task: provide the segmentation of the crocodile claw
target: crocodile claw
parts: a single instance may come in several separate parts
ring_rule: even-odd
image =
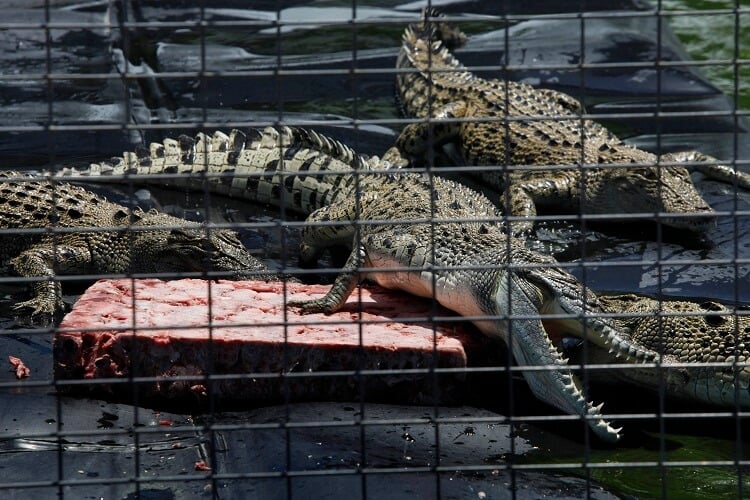
[[[328,301],[323,298],[308,300],[290,300],[286,302],[287,306],[297,308],[299,309],[301,314],[313,314],[317,313],[330,314],[335,311]]]
[[[13,305],[14,312],[21,315],[28,315],[32,317],[37,316],[53,316],[56,312],[60,312],[64,311],[66,306],[61,297],[57,297],[46,301],[44,298],[38,296],[28,300],[19,302]]]
[[[16,321],[22,325],[30,327],[47,327],[52,325],[58,317],[62,315],[65,310],[65,304],[60,300],[59,304],[48,304],[35,298],[29,300],[16,303],[12,307]]]

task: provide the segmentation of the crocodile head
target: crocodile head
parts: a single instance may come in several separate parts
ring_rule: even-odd
[[[647,297],[629,294],[616,296],[600,296],[603,309],[613,314],[624,315],[614,320],[621,328],[629,330],[632,342],[660,353],[662,357],[662,369],[648,368],[623,370],[614,373],[621,379],[639,384],[658,391],[661,383],[665,384],[666,394],[673,397],[733,408],[749,408],[750,403],[750,317],[742,310],[733,310],[713,301],[655,300]],[[613,363],[613,357],[600,350],[591,349],[591,361],[597,363]]]
[[[622,359],[633,363],[652,362],[657,354],[647,347],[631,342],[628,335],[611,322],[601,308],[595,295],[583,286],[575,277],[559,268],[559,264],[551,258],[532,253],[522,248],[512,248],[512,262],[522,262],[523,266],[513,272],[510,279],[498,279],[493,301],[495,314],[516,316],[503,337],[510,346],[518,365],[549,368],[545,370],[523,371],[524,376],[532,391],[538,398],[567,412],[584,418],[593,432],[604,441],[613,442],[620,439],[620,429],[613,427],[601,412],[602,405],[595,405],[588,400],[585,389],[581,382],[567,367],[568,360],[563,353],[561,342],[566,335],[588,340],[615,359]]]
[[[210,272],[227,273],[227,278],[238,279],[256,273],[264,271],[266,267],[249,253],[245,246],[241,242],[234,231],[213,229],[207,231],[202,228],[181,228],[170,230],[166,238],[162,243],[160,248],[151,253],[154,257],[154,266],[157,272],[201,271],[205,270]],[[159,243],[154,243],[154,247],[158,247]]]
[[[609,168],[601,166],[598,170],[585,176],[588,186],[584,195],[586,201],[584,209],[588,213],[611,214],[636,213],[651,217],[659,214],[658,221],[666,226],[698,232],[705,232],[715,225],[714,211],[698,192],[685,168],[677,166],[668,166],[621,167]]]

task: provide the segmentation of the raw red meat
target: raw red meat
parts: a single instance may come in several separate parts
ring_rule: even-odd
[[[212,468],[208,466],[205,462],[206,461],[196,461],[194,467],[196,471],[210,471],[213,469]]]
[[[13,356],[9,355],[8,357],[11,364],[15,372],[16,378],[19,379],[30,377],[30,370],[23,362],[20,358]]]
[[[137,381],[138,397],[163,400],[204,401],[213,396],[215,401],[252,402],[291,399],[357,399],[363,389],[368,400],[433,401],[432,373],[334,374],[329,372],[359,370],[424,369],[434,367],[464,368],[467,364],[465,345],[480,349],[486,339],[467,331],[464,324],[454,321],[433,325],[425,319],[433,315],[455,316],[443,309],[434,309],[429,301],[371,286],[353,294],[342,311],[328,316],[321,314],[300,315],[295,308],[284,308],[284,292],[287,300],[320,297],[328,290],[328,286],[256,282],[185,280],[101,280],[88,289],[61,323],[55,341],[55,362],[57,379],[93,379],[91,384],[69,386],[123,395],[134,395],[132,377],[149,377],[146,381]],[[460,388],[461,373],[439,375],[441,401],[450,400]]]

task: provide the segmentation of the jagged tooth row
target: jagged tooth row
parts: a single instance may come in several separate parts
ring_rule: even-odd
[[[610,422],[602,418],[598,418],[596,422],[592,427],[595,432],[601,437],[606,440],[612,442],[618,441],[622,437],[621,432],[623,427],[616,428],[612,426]],[[588,408],[587,412],[588,416],[601,416],[604,403],[596,405],[590,402],[587,402]]]
[[[569,381],[562,386],[566,392],[573,397],[575,401],[574,406],[582,410],[585,417],[598,417],[595,423],[591,421],[592,419],[587,420],[587,424],[596,435],[608,442],[617,442],[620,438],[620,429],[613,428],[610,423],[601,417],[601,411],[603,403],[595,406],[592,402],[586,400],[585,396],[577,379],[572,373],[568,372],[565,375]],[[549,337],[547,337],[547,348],[550,353],[557,353],[554,358],[556,366],[568,366],[568,360],[561,355],[559,353]]]
[[[592,423],[591,419],[587,419],[587,423],[593,432],[602,439],[609,442],[614,442],[620,439],[620,432],[623,428],[614,428],[611,423],[603,418],[601,413],[604,403],[600,403],[599,405],[595,405],[591,402],[586,400],[574,376],[571,373],[569,376],[570,382],[563,387],[571,394],[576,396],[576,402],[579,407],[584,409],[586,417],[597,417],[595,423]]]
[[[604,329],[606,333],[606,342],[608,345],[608,352],[615,355],[619,359],[623,359],[624,361],[649,362],[656,360],[659,356],[656,352],[643,348],[636,347],[632,342],[624,341],[621,337],[619,332],[610,326],[606,325]]]

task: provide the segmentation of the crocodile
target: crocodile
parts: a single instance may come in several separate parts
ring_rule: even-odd
[[[250,132],[250,136],[238,131],[169,139],[87,168],[65,168],[49,175],[78,181],[120,179],[207,191],[275,205],[308,217],[302,232],[300,262],[313,263],[325,248],[341,245],[353,249],[326,297],[307,302],[288,302],[304,312],[336,312],[364,276],[383,286],[430,298],[468,318],[485,334],[501,338],[507,343],[531,390],[538,398],[566,412],[581,416],[597,436],[608,441],[617,441],[621,432],[604,419],[600,407],[586,400],[580,381],[570,372],[565,359],[546,333],[548,329],[583,338],[631,362],[654,361],[656,353],[633,344],[602,315],[597,298],[552,258],[526,249],[523,241],[508,235],[495,205],[483,195],[463,185],[441,177],[393,169],[379,159],[360,156],[347,147],[311,130],[284,128]]]
[[[395,144],[383,157],[398,166],[418,164],[436,153],[432,146],[456,144],[459,150],[457,163],[498,168],[472,169],[470,175],[501,194],[498,205],[514,218],[513,232],[520,235],[530,232],[538,208],[585,214],[639,214],[653,219],[657,215],[662,224],[701,233],[715,225],[714,211],[698,192],[685,166],[689,164],[709,177],[750,189],[750,175],[717,163],[716,159],[696,151],[670,153],[659,156],[626,144],[601,124],[584,118],[582,104],[568,94],[548,89],[538,89],[520,82],[482,78],[472,73],[452,55],[451,49],[464,43],[466,36],[457,28],[443,21],[444,17],[433,9],[425,9],[422,21],[407,27],[397,61],[397,96],[404,114],[420,120],[404,127]]]
[[[747,407],[750,395],[750,311],[730,308],[713,300],[658,299],[633,294],[611,295],[599,294],[599,302],[601,309],[615,316],[613,320],[620,330],[628,331],[632,342],[659,353],[662,370],[637,366],[619,367],[595,379],[615,380],[656,390],[663,385],[666,396],[728,407]],[[617,363],[616,359],[604,350],[594,347],[586,351],[585,362],[597,364]]]
[[[177,273],[189,271],[208,271],[234,278],[265,270],[265,266],[249,254],[234,231],[212,228],[152,210],[145,211],[116,204],[82,187],[13,171],[2,171],[0,175],[0,228],[3,238],[0,254],[2,266],[13,274],[29,279],[32,297],[15,305],[16,311],[43,320],[64,309],[60,283],[56,275],[120,274],[127,273]]]

